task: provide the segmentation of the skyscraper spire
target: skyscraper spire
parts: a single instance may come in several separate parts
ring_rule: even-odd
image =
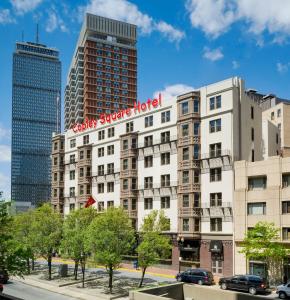
[[[39,25],[38,23],[37,23],[36,27],[37,25],[36,30],[36,42],[38,45],[39,41]]]

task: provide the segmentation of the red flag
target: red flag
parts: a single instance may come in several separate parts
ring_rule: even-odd
[[[87,201],[84,207],[86,208],[92,205],[96,202],[92,196],[90,196]]]

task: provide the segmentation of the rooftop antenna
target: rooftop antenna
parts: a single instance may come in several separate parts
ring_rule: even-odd
[[[39,26],[37,22],[36,33],[36,42],[38,45],[39,41]]]
[[[22,29],[21,37],[23,43],[24,41],[24,31]]]

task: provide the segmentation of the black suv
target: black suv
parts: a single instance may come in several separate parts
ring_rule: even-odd
[[[214,283],[214,282],[212,273],[204,269],[189,269],[185,271],[177,274],[176,277],[177,281],[191,283],[196,283],[200,285],[205,285],[203,284],[210,285]]]
[[[254,275],[236,275],[236,276],[225,278],[221,278],[219,281],[220,288],[224,290],[229,289],[237,290],[249,292],[250,294],[254,295],[258,293],[265,293],[269,292],[268,285],[265,280],[264,281],[261,277]]]
[[[9,278],[8,274],[6,270],[1,270],[0,268],[0,284],[6,284],[8,282]]]

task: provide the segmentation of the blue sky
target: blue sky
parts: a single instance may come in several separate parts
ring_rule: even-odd
[[[62,87],[65,86],[67,72],[78,36],[84,12],[89,12],[125,21],[138,25],[138,98],[141,100],[151,96],[158,91],[163,91],[164,97],[172,97],[188,90],[233,76],[240,76],[245,79],[247,88],[254,88],[265,93],[273,93],[281,97],[290,98],[290,38],[290,0],[284,0],[130,0],[48,0],[0,0],[0,64],[1,68],[0,85],[0,188],[6,197],[10,197],[10,168],[12,69],[12,56],[16,41],[21,41],[21,32],[24,31],[24,41],[35,41],[35,23],[39,22],[40,42],[60,50],[60,58],[62,62]]]

